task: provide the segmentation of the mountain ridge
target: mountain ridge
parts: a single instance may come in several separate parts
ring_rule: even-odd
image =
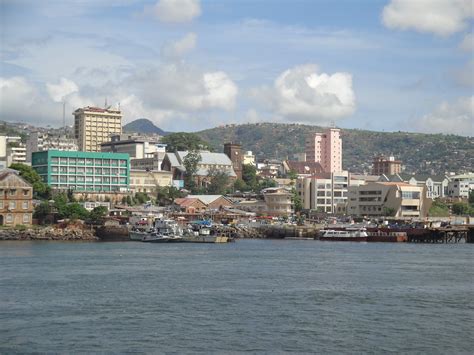
[[[152,121],[146,118],[140,118],[130,122],[123,126],[123,132],[132,133],[149,133],[158,134],[163,136],[169,134],[169,133],[156,126]]]

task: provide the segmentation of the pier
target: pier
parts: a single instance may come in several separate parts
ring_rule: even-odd
[[[455,226],[440,228],[434,228],[426,229],[425,233],[408,233],[408,242],[415,243],[427,243],[438,244],[458,243],[462,242],[469,243],[474,243],[474,225],[468,225],[464,226]]]

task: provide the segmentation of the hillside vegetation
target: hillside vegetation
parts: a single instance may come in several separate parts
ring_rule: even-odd
[[[393,155],[397,158],[402,160],[407,173],[441,174],[447,172],[462,172],[474,170],[474,138],[451,135],[411,133],[403,132],[379,132],[351,129],[342,129],[343,153],[343,167],[355,173],[370,172],[373,157],[377,154]],[[294,154],[304,152],[304,143],[306,135],[316,132],[322,132],[324,128],[308,125],[292,124],[258,123],[256,124],[228,125],[202,131],[196,133],[211,145],[215,151],[222,151],[224,142],[231,142],[241,143],[244,151],[249,150],[253,151],[257,158],[274,158],[283,159],[288,157],[291,159]]]

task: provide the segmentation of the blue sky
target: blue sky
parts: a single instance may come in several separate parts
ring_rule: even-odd
[[[343,128],[473,135],[474,107],[473,8],[471,0],[388,0],[330,1],[304,0],[288,1],[172,0],[148,1],[126,0],[87,0],[55,1],[0,0],[1,59],[0,70],[0,119],[56,126],[62,122],[62,100],[70,112],[85,104],[103,106],[106,97],[109,104],[122,107],[125,123],[144,116],[167,131],[193,131],[230,123],[265,122],[292,122],[319,125],[335,124]]]

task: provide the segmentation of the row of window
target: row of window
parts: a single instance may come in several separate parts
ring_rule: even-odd
[[[8,201],[8,208],[11,209],[16,209],[17,207],[17,202],[15,201]],[[22,209],[28,209],[29,207],[29,201],[22,201],[21,206],[22,204]],[[0,209],[3,209],[5,205],[4,206],[4,201],[0,201]]]
[[[67,176],[63,175],[59,176],[57,175],[51,175],[51,182],[54,183],[60,182],[63,183],[98,183],[111,184],[109,183],[116,184],[127,184],[127,178],[120,177],[120,178],[116,177],[84,176]]]
[[[88,174],[92,174],[115,175],[127,175],[127,169],[111,168],[77,167],[57,166],[52,166],[51,169],[52,173],[62,173],[77,174],[75,173],[82,174],[86,173]]]
[[[8,223],[13,223],[14,219],[13,214],[9,214],[11,213],[7,214],[6,214],[5,218],[5,222]],[[23,214],[22,220],[24,224],[26,224],[30,223],[30,215],[28,214]]]
[[[8,194],[10,196],[18,196],[16,195],[29,196],[30,194],[30,190],[28,189],[0,189],[0,195]]]
[[[87,158],[59,157],[61,158],[55,157],[51,157],[51,164],[63,164],[76,165],[74,164],[81,165],[90,165],[103,166],[101,165],[110,166],[127,166],[127,160],[123,159],[111,159],[91,158]]]
[[[109,192],[120,191],[123,187],[124,186],[116,185],[78,185],[56,184],[52,184],[52,187],[56,189],[64,190],[85,191]]]

